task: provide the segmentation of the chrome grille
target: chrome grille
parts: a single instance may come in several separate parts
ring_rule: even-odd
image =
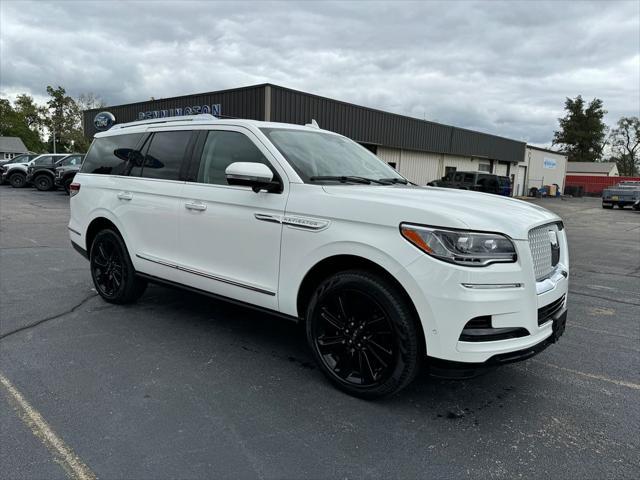
[[[550,231],[558,235],[558,226],[555,224],[548,224],[530,230],[528,235],[529,245],[533,260],[534,271],[536,280],[541,280],[548,276],[553,271],[554,267],[553,263],[552,246],[550,238]]]

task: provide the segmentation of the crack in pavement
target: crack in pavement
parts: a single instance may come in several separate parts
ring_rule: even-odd
[[[27,325],[20,327],[16,329],[0,335],[0,341],[8,337],[21,332],[38,326],[46,322],[60,318],[72,313],[83,305],[91,299],[99,295],[96,293],[92,293],[86,297],[78,303],[69,309],[56,315],[50,316]]]

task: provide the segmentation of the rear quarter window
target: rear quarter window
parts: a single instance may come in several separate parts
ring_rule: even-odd
[[[138,145],[144,133],[136,133],[134,134],[128,134],[96,138],[93,143],[86,156],[80,173],[88,173],[114,175],[125,175],[127,168],[127,160],[120,158],[113,153],[118,149],[134,149]]]

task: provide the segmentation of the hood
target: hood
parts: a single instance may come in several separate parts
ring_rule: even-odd
[[[379,222],[382,217],[398,224],[403,222],[445,227],[504,233],[515,239],[527,240],[529,229],[543,224],[561,220],[556,214],[529,202],[492,194],[436,187],[336,185],[337,186],[324,186],[325,193],[351,201],[342,205],[354,202],[361,204],[359,209],[361,218],[368,203],[371,208],[366,208]]]

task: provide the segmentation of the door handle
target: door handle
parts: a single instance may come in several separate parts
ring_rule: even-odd
[[[118,199],[123,200],[129,201],[132,200],[133,196],[132,193],[128,192],[119,192],[117,195]]]
[[[200,211],[204,211],[207,209],[207,205],[202,203],[192,202],[187,202],[184,207],[190,210]]]

